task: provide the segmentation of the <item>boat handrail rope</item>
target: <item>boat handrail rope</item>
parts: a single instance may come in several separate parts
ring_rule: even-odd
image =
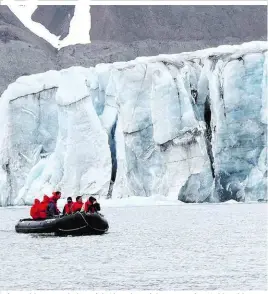
[[[91,227],[88,223],[83,215],[79,210],[78,213],[80,213],[80,214],[85,222],[88,226],[89,227],[94,230],[104,232],[102,231],[107,231],[107,229],[103,230],[102,230],[95,228]]]

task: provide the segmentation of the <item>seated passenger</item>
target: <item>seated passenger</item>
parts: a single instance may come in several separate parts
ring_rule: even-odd
[[[33,219],[35,220],[40,219],[40,201],[38,199],[34,199],[34,203],[31,208],[30,210],[30,214]]]
[[[99,211],[100,211],[100,205],[97,201],[93,196],[90,196],[87,202],[85,202],[84,207],[83,205],[82,211],[87,212],[85,213],[89,212],[93,213]]]
[[[76,198],[76,202],[73,203],[73,213],[74,213],[81,210],[81,209],[83,205],[82,196],[77,196]]]
[[[47,207],[50,201],[49,197],[46,195],[44,195],[43,200],[40,204],[40,219],[46,219],[47,215],[46,210],[47,212]]]
[[[72,200],[72,197],[68,197],[67,200],[67,202],[64,207],[63,211],[63,215],[69,215],[73,213],[73,204],[74,204]]]
[[[50,218],[59,215],[60,213],[59,209],[57,208],[57,204],[58,198],[59,200],[61,196],[61,192],[57,191],[52,193],[53,195],[50,199],[50,201],[47,207],[47,217]]]

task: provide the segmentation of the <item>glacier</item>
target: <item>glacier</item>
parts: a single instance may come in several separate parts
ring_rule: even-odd
[[[248,201],[267,200],[267,55],[268,43],[256,41],[239,45],[225,46],[180,54],[140,57],[132,61],[98,65],[90,68],[76,67],[21,77],[7,88],[0,98],[0,206],[31,204],[34,198],[42,198],[44,193],[48,194],[55,190],[61,190],[64,197],[94,194],[97,198],[156,197],[192,203],[199,202]]]

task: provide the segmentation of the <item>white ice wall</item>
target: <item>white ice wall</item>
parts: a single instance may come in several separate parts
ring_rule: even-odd
[[[34,197],[39,197],[56,189],[62,190],[65,197],[91,193],[103,198],[107,196],[112,175],[112,163],[116,168],[116,179],[113,185],[112,196],[118,198],[134,195],[149,197],[156,194],[163,195],[171,199],[179,199],[187,202],[222,201],[229,199],[246,200],[264,199],[267,194],[267,114],[267,42],[252,42],[237,46],[225,46],[188,53],[150,57],[142,57],[128,63],[101,64],[89,69],[78,67],[20,78],[5,91],[0,100],[1,122],[0,149],[0,205],[31,203]]]

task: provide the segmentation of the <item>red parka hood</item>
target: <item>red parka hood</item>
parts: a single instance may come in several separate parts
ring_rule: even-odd
[[[44,202],[46,203],[50,201],[49,197],[46,195],[44,195],[43,199],[43,203]]]

